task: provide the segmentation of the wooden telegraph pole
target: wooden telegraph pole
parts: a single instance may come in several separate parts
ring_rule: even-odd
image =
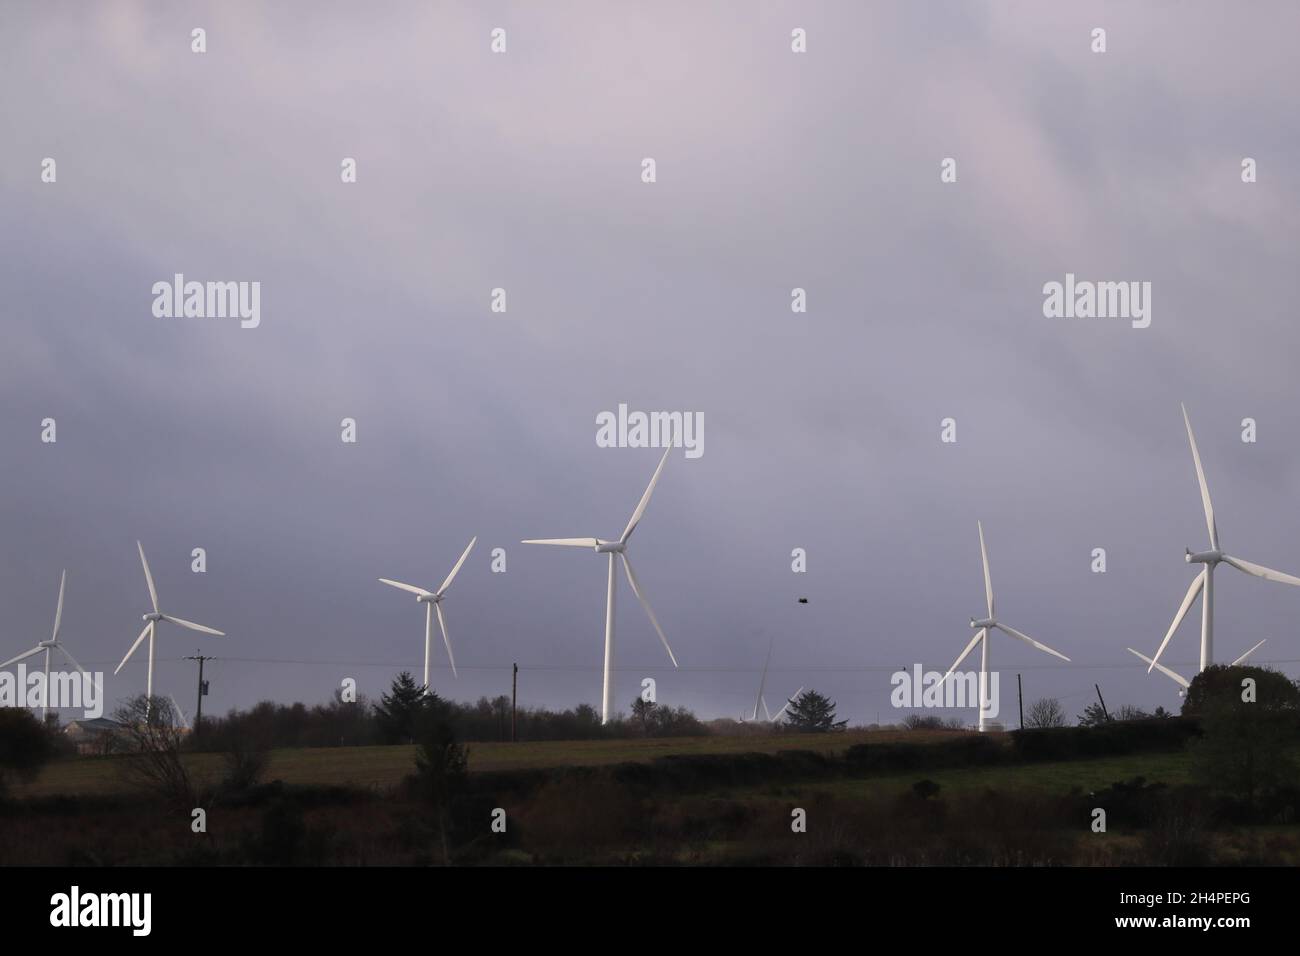
[[[197,737],[200,732],[202,713],[202,698],[206,695],[207,687],[203,677],[203,670],[205,662],[214,658],[196,654],[185,659],[194,660],[199,663],[196,715],[194,724],[193,733]]]
[[[1017,679],[1018,695],[1020,722],[1020,729],[1024,730],[1023,703],[1023,696],[1021,674],[1017,673]]]
[[[1094,684],[1103,711],[1103,715],[1106,720],[1109,721],[1109,715],[1100,690],[1099,684]]]

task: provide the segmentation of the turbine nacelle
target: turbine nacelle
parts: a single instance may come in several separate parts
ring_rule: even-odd
[[[624,553],[626,550],[626,542],[618,541],[599,541],[594,548],[595,553]]]
[[[415,596],[417,603],[424,603],[439,604],[443,599],[444,595],[436,594],[423,594]]]
[[[1224,553],[1220,550],[1214,550],[1203,552],[1192,552],[1188,547],[1185,554],[1185,561],[1188,563],[1200,563],[1210,565],[1216,564],[1220,562],[1224,559]]]
[[[159,612],[153,612],[142,615],[142,620],[146,622],[159,622],[164,620],[164,615]]]
[[[977,630],[987,628],[991,628],[997,626],[996,620],[989,618],[978,620],[972,617],[970,620],[970,627]]]

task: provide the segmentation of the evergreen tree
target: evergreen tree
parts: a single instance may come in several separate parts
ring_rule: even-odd
[[[835,721],[836,705],[834,701],[814,690],[808,690],[793,700],[786,712],[786,721],[790,728],[798,732],[808,732],[823,733],[843,730],[847,724],[847,720]]]
[[[418,745],[415,762],[417,782],[435,811],[444,864],[450,863],[448,834],[452,808],[466,787],[469,750],[458,742],[452,708],[435,693],[431,692],[422,698],[419,710],[413,715],[413,731]]]
[[[1109,719],[1104,710],[1099,702],[1094,701],[1086,706],[1083,714],[1079,716],[1078,721],[1079,726],[1100,726],[1108,722]]]
[[[392,683],[390,693],[381,695],[380,702],[374,705],[375,716],[383,741],[391,744],[412,742],[415,730],[415,719],[424,706],[426,688],[416,684],[411,674],[404,671]]]

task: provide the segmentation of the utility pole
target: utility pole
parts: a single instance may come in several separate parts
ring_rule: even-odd
[[[187,657],[188,660],[196,660],[199,664],[197,701],[196,714],[193,732],[196,738],[200,733],[202,714],[202,698],[207,694],[208,686],[203,677],[204,662],[216,659],[199,654],[195,655]]]
[[[511,743],[516,742],[516,718],[517,684],[518,664],[514,661],[512,673],[511,724]]]
[[[1017,673],[1017,680],[1020,722],[1020,729],[1024,730],[1023,703],[1023,696],[1021,674]]]
[[[1103,712],[1104,718],[1108,721],[1110,720],[1109,715],[1100,690],[1099,684],[1094,684]]]

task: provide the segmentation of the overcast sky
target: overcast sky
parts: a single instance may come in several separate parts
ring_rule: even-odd
[[[223,639],[162,627],[154,688],[193,709],[196,648],[212,655],[210,711],[266,700],[323,702],[348,675],[369,695],[422,662],[423,610],[377,577],[437,586],[473,534],[480,541],[444,605],[461,673],[454,681],[439,644],[433,687],[460,700],[508,692],[515,660],[522,705],[599,704],[605,576],[603,555],[519,545],[524,537],[619,535],[660,456],[655,449],[597,448],[595,415],[618,406],[703,414],[703,457],[673,455],[629,553],[682,666],[675,673],[625,582],[620,582],[616,701],[626,709],[644,676],[657,678],[659,699],[717,717],[750,708],[768,641],[775,637],[769,703],[803,684],[831,694],[851,721],[891,720],[889,673],[899,668],[947,669],[984,607],[976,519],[984,521],[1000,618],[1074,658],[1069,666],[1001,635],[991,645],[1009,723],[1018,671],[1028,699],[1056,695],[1075,716],[1100,682],[1109,704],[1177,707],[1176,687],[1123,650],[1155,651],[1193,574],[1182,553],[1208,544],[1179,402],[1186,401],[1199,441],[1226,551],[1300,574],[1296,177],[1300,162],[1296,5],[1208,3],[734,3],[260,4],[5,3],[0,9],[0,490],[0,660],[48,637],[61,568],[69,571],[63,638],[82,662],[107,672],[110,699],[144,691],[144,654],[111,677],[149,606],[134,541],[145,543],[165,611],[228,631]],[[1300,590],[1222,569],[1216,577],[1216,656],[1225,661],[1266,637],[1259,659],[1298,672]],[[1042,286],[1070,272],[1084,279],[1152,282],[1152,321],[1044,318]],[[261,323],[153,316],[151,285],[180,272],[190,279],[261,282]],[[1165,655],[1184,674],[1196,670],[1199,614],[1191,615]],[[208,53],[190,53],[192,27],[206,28]],[[791,313],[791,288],[807,289],[808,313]],[[342,158],[357,159],[358,183],[340,182]],[[957,159],[958,182],[940,183],[942,158]],[[1241,183],[1242,158],[1258,161],[1258,183]],[[357,419],[358,443],[340,441],[342,418]],[[508,313],[489,311],[494,287],[507,289]],[[505,28],[508,53],[489,51],[492,28]],[[208,573],[190,572],[194,547],[207,549]],[[794,547],[808,550],[808,573],[791,573]],[[957,443],[939,441],[943,418],[957,419]],[[1093,27],[1107,29],[1107,53],[1091,53]],[[57,443],[40,442],[43,418],[57,419]],[[1106,548],[1108,572],[1091,573],[1092,549]],[[42,158],[57,160],[57,183],[40,181]],[[807,53],[790,52],[793,28],[807,30]],[[507,573],[489,571],[495,547],[507,549]],[[657,183],[641,182],[642,158],[657,160]],[[1258,420],[1258,442],[1240,440],[1245,417]]]

